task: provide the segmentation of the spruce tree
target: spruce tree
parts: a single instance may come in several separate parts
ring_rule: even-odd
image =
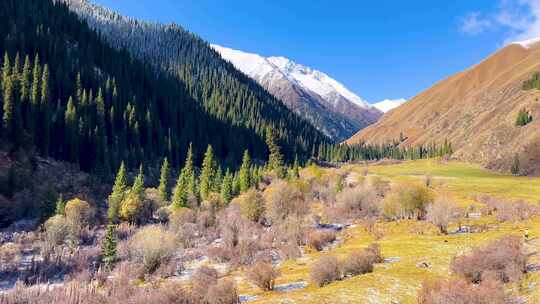
[[[40,119],[39,121],[40,125],[40,144],[42,153],[44,156],[48,156],[50,140],[50,103],[49,80],[49,68],[48,64],[45,64],[42,77],[41,86]]]
[[[117,258],[116,248],[117,246],[117,241],[115,235],[115,225],[108,225],[106,234],[104,239],[103,239],[101,247],[102,261],[106,267],[110,269],[112,265],[113,265]]]
[[[173,191],[172,202],[172,207],[177,210],[183,208],[187,207],[187,188],[185,172],[186,171],[182,170],[178,177],[176,184]]]
[[[175,187],[173,193],[172,204],[174,209],[188,207],[188,198],[195,195],[196,191],[195,176],[193,161],[192,145],[190,144],[186,158],[185,164],[180,173]]]
[[[185,165],[183,169],[184,171],[184,175],[186,190],[186,199],[190,199],[194,201],[193,203],[196,204],[198,199],[197,183],[196,178],[193,157],[194,159],[192,143],[190,145],[187,154]]]
[[[127,174],[125,165],[123,160],[118,171],[115,181],[111,194],[108,199],[109,204],[108,211],[108,217],[111,223],[115,223],[118,221],[120,209],[128,188]]]
[[[160,197],[163,201],[168,201],[169,199],[169,189],[168,189],[170,170],[169,163],[167,158],[165,158],[162,165],[160,172],[160,181],[159,185],[158,190]]]
[[[247,191],[251,186],[252,185],[251,166],[251,162],[249,154],[249,151],[246,149],[244,152],[242,164],[239,173],[240,192],[242,193]]]
[[[299,179],[300,177],[300,171],[299,166],[298,157],[299,156],[295,155],[295,158],[292,170],[292,179]]]
[[[11,77],[7,77],[3,83],[3,111],[2,124],[3,132],[4,136],[10,140],[15,140],[14,135],[16,130],[14,126],[15,124],[15,103],[13,95],[13,86],[12,82]]]
[[[266,142],[269,152],[268,166],[270,170],[274,171],[279,178],[285,177],[285,171],[283,157],[281,153],[272,130],[269,128],[266,133]]]
[[[30,86],[31,66],[29,56],[26,55],[21,76],[20,83],[20,97],[22,110],[22,114],[24,121],[24,127],[28,129],[28,122],[31,118],[30,113],[30,107],[29,103],[30,93]]]
[[[32,75],[32,85],[30,94],[31,110],[30,118],[27,123],[29,124],[29,132],[33,139],[36,137],[36,130],[37,110],[39,107],[40,100],[39,99],[40,85],[40,81],[42,77],[40,62],[38,53],[36,55],[34,61],[34,65]]]
[[[232,187],[233,179],[232,175],[228,169],[223,179],[221,186],[220,195],[223,201],[227,204],[232,200],[233,193],[231,192],[233,191]]]
[[[2,85],[2,90],[5,90],[4,86],[8,79],[9,78],[10,78],[12,70],[11,69],[10,59],[8,54],[7,51],[4,55],[2,71],[1,80],[0,78]]]
[[[208,197],[212,189],[212,183],[214,179],[215,175],[215,163],[214,159],[212,146],[208,145],[203,161],[200,179],[200,195],[202,200],[206,200]]]
[[[59,194],[56,204],[55,214],[64,216],[65,214],[65,210],[66,202],[63,198],[63,194]]]

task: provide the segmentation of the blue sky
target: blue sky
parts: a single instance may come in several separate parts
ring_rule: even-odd
[[[213,43],[266,56],[285,56],[297,62],[325,72],[368,101],[373,102],[388,98],[410,98],[439,81],[478,62],[508,42],[540,36],[540,0],[476,0],[432,1],[422,0],[412,1],[304,0],[188,0],[94,0],[127,16],[162,22],[175,22]]]

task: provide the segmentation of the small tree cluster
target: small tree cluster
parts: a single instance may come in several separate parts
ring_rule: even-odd
[[[532,115],[525,109],[520,109],[517,116],[515,125],[519,127],[524,126],[530,123],[533,119]]]
[[[274,289],[275,280],[276,280],[280,273],[271,263],[259,262],[250,267],[247,273],[247,277],[251,282],[264,291],[269,291]]]
[[[394,188],[388,197],[383,202],[383,214],[386,218],[393,219],[407,218],[410,219],[423,219],[426,214],[427,208],[434,200],[434,196],[431,190],[423,184],[401,184]]]

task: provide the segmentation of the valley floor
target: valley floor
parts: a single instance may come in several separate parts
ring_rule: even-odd
[[[481,216],[471,213],[471,217],[463,221],[460,225],[470,227],[483,227],[484,232],[472,233],[452,233],[442,236],[435,227],[427,222],[409,221],[388,222],[378,223],[376,229],[381,232],[380,238],[376,239],[360,225],[349,227],[340,233],[341,243],[330,249],[322,252],[308,253],[298,260],[289,260],[280,265],[281,274],[276,283],[283,291],[262,292],[243,279],[241,272],[230,274],[237,280],[243,299],[252,303],[416,303],[416,295],[423,281],[443,277],[450,277],[449,264],[454,256],[467,252],[475,247],[509,234],[521,236],[527,228],[531,237],[525,248],[530,254],[529,267],[534,270],[540,263],[540,257],[536,254],[540,249],[540,218],[536,217],[525,221],[500,223],[494,216]],[[480,207],[479,196],[490,195],[511,202],[520,199],[536,204],[540,196],[540,178],[518,177],[498,174],[470,165],[458,162],[445,163],[435,160],[421,160],[389,165],[377,165],[368,167],[369,175],[377,175],[391,182],[419,179],[429,177],[437,193],[450,196],[461,205],[466,206],[474,205]],[[344,258],[352,252],[366,247],[373,242],[378,243],[385,258],[385,263],[377,264],[373,273],[350,278],[319,288],[309,283],[309,265],[321,255],[331,254]],[[540,299],[540,272],[531,271],[519,286],[508,286],[509,292],[528,303],[538,303]],[[366,168],[362,166],[352,166],[353,174],[362,175]],[[448,230],[455,231],[459,228],[455,225]]]

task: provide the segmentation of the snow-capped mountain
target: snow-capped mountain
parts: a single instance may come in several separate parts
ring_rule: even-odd
[[[236,68],[255,80],[296,112],[307,119],[328,136],[337,140],[342,140],[348,138],[357,131],[375,122],[382,116],[382,112],[370,105],[364,100],[349,90],[340,83],[324,73],[296,63],[284,57],[267,57],[228,48],[217,45],[211,45],[224,59],[232,63]]]
[[[402,98],[400,99],[395,99],[389,100],[391,99],[386,99],[377,103],[373,104],[374,107],[385,113],[393,109],[398,107],[408,101],[407,100]]]

